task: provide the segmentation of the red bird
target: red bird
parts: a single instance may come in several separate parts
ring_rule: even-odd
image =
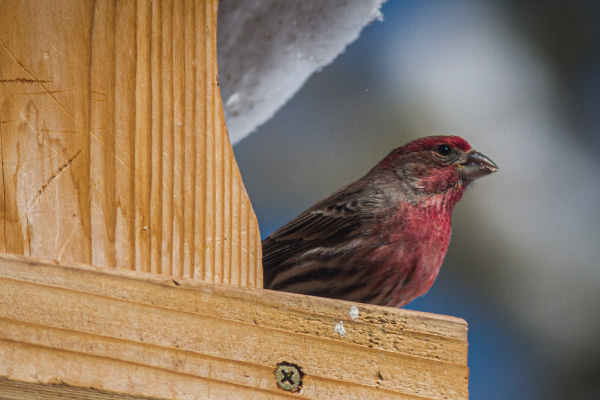
[[[478,178],[499,171],[497,165],[484,155],[472,149],[468,142],[457,136],[434,136],[418,139],[394,150],[362,178],[344,187],[317,203],[271,235],[262,242],[263,255],[264,287],[268,289],[381,305],[401,307],[429,290],[437,276],[447,251],[450,239],[452,211],[471,182]]]

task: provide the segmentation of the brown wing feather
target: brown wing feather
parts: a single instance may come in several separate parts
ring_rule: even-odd
[[[263,258],[264,286],[268,287],[280,268],[288,268],[300,256],[311,249],[322,246],[331,247],[352,239],[360,234],[368,234],[369,229],[363,225],[370,225],[374,223],[374,210],[380,210],[388,208],[380,206],[385,202],[385,197],[374,192],[364,190],[365,182],[360,180],[339,190],[327,198],[317,203],[284,226],[276,231],[262,242]],[[368,198],[362,194],[368,192]]]

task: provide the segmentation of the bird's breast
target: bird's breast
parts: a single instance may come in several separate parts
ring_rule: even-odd
[[[386,305],[395,306],[401,306],[408,303],[413,299],[427,292],[437,277],[448,248],[451,234],[451,215],[427,209],[411,210],[407,213],[405,209],[379,224],[377,228],[381,241],[381,246],[374,250],[372,260],[377,262],[371,265],[377,270],[376,274],[381,277],[382,292],[388,292]]]

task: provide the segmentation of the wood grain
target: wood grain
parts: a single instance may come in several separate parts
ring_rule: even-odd
[[[245,289],[202,283],[193,280],[167,278],[135,272],[96,268],[82,265],[50,263],[16,255],[0,255],[0,375],[16,381],[55,383],[161,398],[253,399],[298,397],[312,399],[468,399],[467,328],[464,320],[398,309],[358,304],[358,318],[352,319],[349,313],[352,303],[255,289]],[[277,387],[274,372],[277,364],[284,361],[299,365],[305,375],[300,394],[292,394]],[[341,321],[346,329],[342,337],[333,327]]]
[[[31,0],[0,0],[0,156],[1,160],[0,191],[0,251],[189,278],[248,287],[261,287],[260,238],[256,220],[237,168],[225,126],[218,84],[216,45],[217,0],[115,1],[68,0],[59,2]]]
[[[140,396],[134,396],[121,393],[116,393],[88,388],[75,387],[63,384],[58,382],[45,384],[36,382],[23,382],[11,380],[0,377],[0,400],[151,400],[156,398]]]

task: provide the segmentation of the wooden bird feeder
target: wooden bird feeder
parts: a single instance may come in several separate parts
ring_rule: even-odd
[[[0,399],[139,399],[143,398],[182,399],[468,399],[467,326],[463,319],[262,290],[260,237],[257,222],[239,174],[225,126],[218,84],[216,45],[217,0],[178,1],[0,0],[0,341]]]

